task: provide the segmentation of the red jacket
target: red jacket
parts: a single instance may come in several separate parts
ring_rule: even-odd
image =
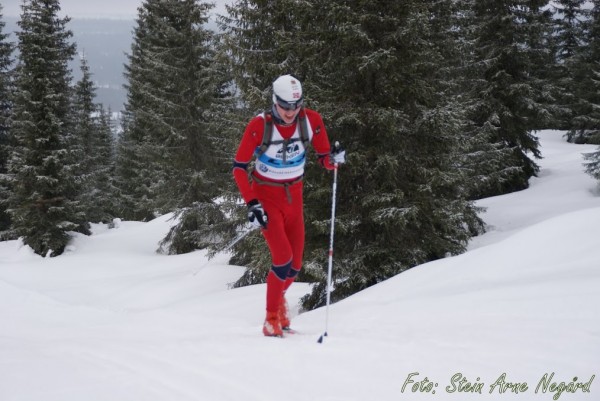
[[[256,151],[261,146],[263,137],[264,125],[264,114],[252,119],[247,126],[235,156],[233,172],[234,178],[245,202],[256,199],[256,195],[253,190],[248,180],[248,176],[247,167]],[[305,108],[304,110],[312,133],[311,144],[315,151],[321,164],[330,171],[334,167],[329,158],[330,150],[330,145],[326,130],[321,116],[318,112]],[[288,126],[278,124],[273,120],[274,129],[278,131],[285,140],[291,138],[299,127],[298,118],[296,122]],[[264,181],[285,182],[290,180],[281,181],[261,176],[259,171],[255,171],[251,174],[258,176],[260,180]]]

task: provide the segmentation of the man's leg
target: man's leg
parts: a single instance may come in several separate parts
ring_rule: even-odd
[[[302,267],[303,261],[303,255],[305,240],[305,231],[303,211],[302,187],[300,185],[293,193],[292,197],[293,201],[292,205],[287,205],[284,218],[286,235],[290,244],[292,252],[292,262],[283,286],[279,312],[281,324],[284,329],[290,327],[290,317],[288,304],[285,298],[285,293],[295,280]]]
[[[279,312],[281,305],[285,283],[292,265],[292,250],[285,231],[283,214],[279,208],[269,202],[264,202],[263,205],[268,215],[268,222],[267,229],[262,230],[263,235],[271,252],[272,262],[272,266],[267,276],[267,284],[266,303],[267,317],[263,330],[263,334],[277,336],[282,334],[281,329],[281,323],[279,317]]]

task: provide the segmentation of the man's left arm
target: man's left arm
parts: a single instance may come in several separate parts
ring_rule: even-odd
[[[313,110],[306,110],[307,118],[311,126],[313,132],[312,145],[317,155],[320,164],[328,170],[333,170],[336,166],[338,164],[345,162],[345,152],[337,142],[332,151],[332,149],[329,140],[321,115],[317,112]]]

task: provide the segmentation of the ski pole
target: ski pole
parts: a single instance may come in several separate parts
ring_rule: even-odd
[[[249,234],[259,227],[253,225],[247,230],[241,233],[231,242],[223,249],[222,248],[221,253],[229,250]]]
[[[259,227],[256,226],[251,226],[250,228],[245,231],[241,233],[228,244],[227,246],[220,250],[220,252],[225,252],[229,250],[245,237],[252,232],[257,228]],[[195,276],[211,261],[207,259],[206,263],[196,270],[193,274],[193,276]]]
[[[328,330],[329,310],[332,281],[333,254],[334,236],[335,213],[336,199],[337,181],[338,165],[336,162],[334,165],[334,175],[332,191],[332,210],[331,217],[330,236],[330,240],[328,258],[328,273],[327,278],[326,301],[326,313],[325,330],[318,340],[318,343],[323,343],[324,337],[328,336]]]

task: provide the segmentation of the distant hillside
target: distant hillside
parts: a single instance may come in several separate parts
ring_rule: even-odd
[[[101,19],[77,19],[73,18],[68,26],[74,33],[73,41],[77,44],[78,53],[87,57],[93,77],[97,85],[97,102],[116,112],[122,110],[126,97],[126,92],[123,86],[125,82],[124,73],[124,65],[127,61],[126,54],[130,52],[132,37],[132,33],[135,21],[131,20]],[[18,19],[14,17],[5,17],[5,33],[11,33],[10,40],[17,43],[15,32],[19,29],[17,23]],[[75,80],[79,80],[81,76],[79,59],[77,58],[70,65]]]
[[[119,19],[92,19],[72,18],[68,26],[74,35],[73,40],[77,45],[79,56],[84,55],[88,60],[93,78],[97,85],[97,103],[102,103],[106,109],[110,108],[114,112],[121,111],[126,100],[126,90],[122,87],[126,82],[124,75],[124,66],[127,62],[127,55],[131,50],[135,20]],[[3,17],[6,24],[4,32],[12,35],[9,40],[16,43],[17,39],[14,33],[19,29],[16,17]],[[74,79],[78,81],[81,77],[80,68],[80,60],[76,59],[71,64]],[[209,29],[217,30],[216,24],[211,20],[208,25]]]
[[[135,24],[135,20],[95,19],[72,19],[69,25],[74,34],[74,40],[77,44],[79,56],[85,55],[89,63],[93,77],[97,84],[97,101],[113,111],[119,111],[123,109],[123,105],[126,99],[126,92],[123,86],[126,82],[124,75],[124,66],[127,62],[127,54],[131,52],[132,34]],[[72,68],[76,79],[80,79],[79,60],[76,60]]]

